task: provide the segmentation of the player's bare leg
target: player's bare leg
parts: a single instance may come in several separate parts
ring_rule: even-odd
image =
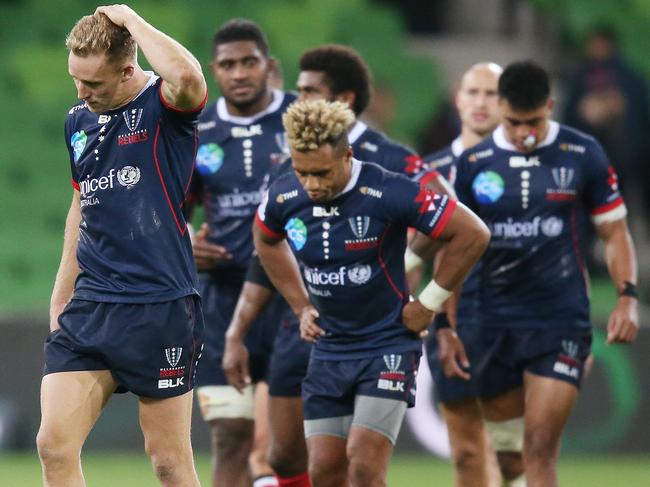
[[[393,450],[393,445],[388,438],[384,435],[366,428],[352,425],[350,429],[347,445],[347,455],[349,464],[348,473],[350,487],[385,487],[388,466]]]
[[[252,481],[248,467],[248,459],[253,445],[254,429],[254,421],[244,418],[219,418],[209,421],[213,458],[212,470],[213,476],[213,486],[244,487],[249,487]]]
[[[182,395],[164,399],[140,398],[140,406],[139,410],[140,422],[145,442],[145,449],[150,458],[156,475],[161,484],[166,487],[199,487],[200,484],[195,470],[190,435],[193,391],[191,391]]]
[[[474,398],[468,398],[445,404],[441,402],[440,407],[447,426],[455,472],[455,479],[457,487],[472,486],[500,486],[500,477],[494,453],[490,447],[483,421],[482,413],[478,401]]]
[[[525,426],[524,457],[527,487],[554,487],[558,485],[556,467],[559,454],[561,434],[577,398],[578,391],[576,387],[566,382],[536,375],[525,371],[524,376],[525,392]]]
[[[268,385],[263,382],[258,382],[255,388],[255,411],[254,436],[252,450],[249,456],[249,467],[253,480],[268,477],[274,479],[274,475],[273,470],[269,464],[267,458],[267,454],[269,447],[269,425],[268,412],[269,404]],[[267,480],[266,485],[272,485]]]
[[[80,487],[85,486],[80,460],[80,454],[83,443],[117,385],[108,370],[96,371],[62,372],[49,374],[43,377],[41,387],[41,422],[36,442],[42,467],[44,484],[47,487]]]
[[[307,438],[307,444],[309,455],[309,473],[313,487],[350,487],[347,476],[348,470],[348,460],[346,454],[346,439],[341,437],[319,434]]]
[[[307,446],[304,438],[303,415],[303,400],[299,397],[269,397],[269,420],[271,442],[269,452],[269,462],[278,476],[282,478],[292,478],[305,473],[308,468]]]
[[[509,441],[502,441],[503,434],[500,430],[504,425],[522,420],[524,409],[524,387],[517,387],[498,396],[480,399],[484,418],[488,423],[488,430],[492,429],[492,436],[490,440],[493,449],[496,453],[500,472],[505,486],[514,485],[513,482],[517,482],[523,479],[524,471],[523,452],[522,454],[523,432],[516,438],[505,438]]]

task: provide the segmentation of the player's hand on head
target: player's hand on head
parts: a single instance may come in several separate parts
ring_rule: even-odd
[[[408,329],[418,334],[427,329],[432,324],[434,313],[422,305],[419,300],[414,300],[405,305],[402,310],[402,322]]]
[[[316,323],[319,316],[318,312],[312,305],[304,307],[299,316],[300,322],[300,334],[302,339],[310,343],[315,343],[318,339],[326,334],[324,330]]]
[[[232,254],[229,253],[225,247],[211,243],[208,239],[209,231],[209,226],[204,222],[199,231],[195,235],[192,241],[192,249],[197,270],[211,270],[218,263],[232,259]]]
[[[638,304],[637,299],[633,297],[623,296],[618,298],[616,307],[609,317],[607,328],[607,344],[618,343],[632,343],[636,338],[639,327]]]
[[[227,339],[225,345],[222,365],[226,378],[231,385],[241,392],[247,386],[251,383],[249,368],[249,354],[247,349],[241,340],[231,340]]]
[[[114,24],[120,27],[126,27],[126,24],[129,18],[137,15],[131,8],[126,5],[122,4],[116,4],[110,5],[97,7],[95,14],[103,14],[107,16]]]
[[[462,342],[454,330],[450,328],[444,328],[436,331],[436,336],[438,347],[438,357],[444,372],[447,377],[457,377],[465,380],[469,380],[471,376],[465,369],[469,368],[470,364],[468,359]]]

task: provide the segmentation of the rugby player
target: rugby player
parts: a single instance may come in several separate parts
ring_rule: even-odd
[[[634,342],[638,329],[636,253],[626,223],[626,208],[619,191],[616,174],[599,143],[592,137],[550,119],[554,101],[550,93],[550,81],[544,69],[531,62],[517,62],[508,66],[499,78],[498,93],[503,122],[489,138],[462,154],[457,162],[458,172],[455,186],[459,199],[475,210],[491,230],[492,240],[478,267],[478,304],[480,329],[477,347],[484,354],[475,365],[484,416],[489,423],[502,422],[515,436],[501,438],[507,443],[523,434],[523,454],[526,480],[528,487],[557,486],[556,466],[562,431],[576,400],[591,342],[587,275],[579,249],[577,225],[583,212],[588,213],[604,246],[608,268],[619,297],[607,325],[607,344]]]
[[[249,486],[252,477],[256,487],[274,485],[273,471],[266,460],[266,413],[261,411],[256,425],[255,403],[254,396],[259,394],[262,404],[267,394],[265,380],[270,352],[281,311],[287,307],[280,298],[256,324],[247,340],[251,355],[252,381],[240,392],[228,384],[222,368],[224,334],[233,314],[253,249],[251,228],[256,209],[266,191],[271,173],[288,157],[281,115],[295,97],[270,87],[269,81],[275,62],[270,56],[266,36],[256,24],[246,19],[234,19],[221,26],[214,36],[212,73],[223,96],[205,109],[199,120],[199,144],[191,193],[193,201],[204,206],[205,223],[196,234],[193,247],[206,319],[205,347],[197,376],[197,394],[203,419],[210,425],[213,460],[213,481],[215,485]]]
[[[254,233],[255,247],[271,280],[300,319],[301,336],[314,345],[302,390],[311,482],[315,487],[349,485],[363,487],[385,485],[388,464],[407,405],[412,407],[415,397],[415,376],[421,349],[419,333],[430,325],[435,311],[457,286],[488,244],[488,231],[475,216],[447,196],[439,195],[400,175],[384,170],[378,165],[353,159],[347,132],[355,116],[344,102],[300,101],[289,108],[283,118],[289,142],[293,171],[277,178],[258,211]],[[407,227],[411,226],[445,242],[445,253],[437,273],[416,301],[409,302],[404,269]]]
[[[45,366],[41,389],[41,421],[37,442],[45,486],[85,486],[80,460],[83,443],[113,393],[130,391],[139,397],[139,418],[147,452],[161,486],[200,486],[193,464],[190,429],[194,375],[201,348],[203,322],[189,235],[181,209],[192,171],[198,114],[207,99],[207,87],[198,62],[182,45],[153,27],[126,5],[99,6],[93,14],[80,19],[67,36],[68,68],[81,102],[70,110],[65,125],[74,192],[66,223],[62,257],[51,297],[50,334],[45,343]],[[137,45],[157,74],[143,71],[137,60]]]

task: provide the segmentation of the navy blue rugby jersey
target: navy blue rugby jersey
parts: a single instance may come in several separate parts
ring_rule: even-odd
[[[546,139],[530,154],[520,153],[506,140],[503,127],[498,127],[489,139],[463,153],[459,159],[456,186],[459,198],[477,213],[490,228],[492,239],[480,262],[480,305],[482,322],[489,326],[536,327],[559,326],[590,327],[586,272],[578,244],[578,224],[587,212],[595,223],[619,219],[626,215],[626,209],[618,187],[617,177],[603,150],[595,139],[571,128],[551,122]]]
[[[287,238],[298,262],[312,302],[320,313],[319,324],[328,333],[315,344],[315,356],[326,359],[354,359],[379,355],[385,352],[395,353],[421,349],[421,340],[401,323],[401,309],[409,299],[404,267],[407,228],[411,226],[435,238],[442,232],[456,205],[454,201],[425,189],[404,177],[385,170],[373,163],[363,163],[354,159],[350,180],[343,192],[327,203],[311,202],[294,173],[283,174],[272,184],[265,202],[260,205],[256,221],[263,231],[274,238]]]
[[[418,177],[424,168],[422,158],[412,150],[390,139],[381,132],[371,129],[363,122],[357,121],[353,127],[349,130],[348,139],[356,159],[376,163],[385,169],[405,176],[412,179]]]
[[[214,104],[207,107],[200,116],[198,127],[199,141],[194,177],[191,187],[191,200],[204,204],[205,220],[210,227],[209,240],[213,243],[224,246],[233,256],[232,260],[217,264],[219,269],[245,270],[253,250],[251,231],[255,213],[268,187],[271,176],[290,155],[282,122],[282,114],[295,99],[293,95],[275,89],[272,103],[264,110],[252,117],[239,117],[228,114],[225,98],[221,98]]]
[[[456,181],[458,159],[464,150],[461,136],[458,136],[451,144],[442,149],[423,158],[426,170],[432,170],[437,172],[447,179],[450,184],[454,185]],[[477,323],[477,315],[479,307],[479,303],[478,299],[480,282],[479,283],[478,273],[479,263],[472,268],[472,269],[464,281],[460,300],[458,304],[457,317],[459,326],[469,325]]]
[[[71,108],[65,124],[65,137],[69,152],[73,186],[80,192],[81,220],[77,257],[81,271],[75,285],[74,298],[94,301],[136,303],[161,302],[196,293],[196,276],[189,237],[182,207],[190,181],[197,144],[196,123],[201,106],[190,112],[183,112],[170,105],[162,98],[160,78],[151,73],[149,81],[137,97],[123,107],[100,114],[91,112],[83,102]]]

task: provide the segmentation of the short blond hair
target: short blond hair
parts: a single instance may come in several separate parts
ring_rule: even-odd
[[[104,53],[109,61],[119,63],[134,58],[136,54],[137,44],[127,29],[119,27],[109,20],[105,14],[92,14],[79,19],[66,38],[66,46],[69,51],[80,57]]]
[[[290,147],[295,150],[302,152],[315,150],[326,144],[337,147],[344,139],[347,147],[347,129],[355,120],[355,116],[346,103],[338,102],[329,102],[321,99],[317,100],[295,102],[289,107],[283,116],[283,124],[286,132]]]

